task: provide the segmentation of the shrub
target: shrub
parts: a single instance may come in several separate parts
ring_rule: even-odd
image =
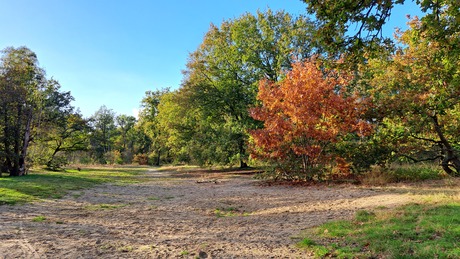
[[[140,165],[148,165],[148,155],[146,154],[136,154],[135,156],[134,154],[133,162],[138,163]]]

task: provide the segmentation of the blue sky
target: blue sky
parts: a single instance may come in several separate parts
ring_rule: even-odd
[[[70,91],[75,98],[74,106],[79,107],[84,116],[89,117],[104,104],[118,114],[133,115],[133,111],[139,108],[140,102],[146,91],[169,87],[178,88],[182,79],[181,72],[185,67],[189,53],[194,51],[201,42],[211,23],[219,24],[224,20],[236,18],[246,12],[254,13],[259,9],[263,11],[269,7],[273,10],[283,9],[294,15],[305,14],[305,4],[298,0],[218,0],[171,0],[165,1],[147,0],[0,0],[0,49],[10,46],[26,46],[37,54],[40,64],[47,72],[48,77],[53,77],[61,83],[63,90]],[[391,33],[396,26],[404,28],[406,21],[405,15],[412,12],[413,5],[409,5],[394,11],[386,32]]]

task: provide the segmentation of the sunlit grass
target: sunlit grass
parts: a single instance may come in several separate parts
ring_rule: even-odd
[[[89,188],[95,185],[104,183],[119,184],[129,184],[141,182],[147,180],[141,174],[147,170],[145,167],[102,167],[98,168],[84,168],[80,171],[76,170],[68,170],[65,172],[52,172],[40,170],[30,172],[29,175],[18,177],[0,177],[0,205],[5,204],[14,204],[34,201],[40,199],[47,199],[52,198],[56,199],[61,198],[70,191]]]
[[[431,180],[447,179],[449,176],[443,171],[441,167],[431,164],[391,164],[390,166],[386,167],[377,166],[373,167],[370,171],[364,174],[361,180],[363,184],[372,185],[385,185],[390,183],[403,182],[418,182],[422,181]]]
[[[460,258],[460,209],[460,200],[456,197],[451,197],[450,201],[444,198],[442,203],[438,202],[424,202],[406,205],[394,210],[358,211],[352,221],[335,221],[324,224],[312,230],[299,242],[298,246],[309,251],[319,258],[327,257],[348,258]]]
[[[36,217],[35,217],[31,220],[34,222],[42,222],[46,220],[46,217],[44,216],[38,216]]]

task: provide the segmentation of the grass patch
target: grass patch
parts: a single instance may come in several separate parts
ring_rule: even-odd
[[[237,209],[232,207],[227,207],[229,208],[219,208],[215,210],[214,211],[214,215],[215,213],[216,217],[231,217],[236,216],[238,215],[238,211]]]
[[[42,222],[46,220],[46,217],[44,216],[37,216],[33,218],[32,221],[35,222]]]
[[[329,251],[326,247],[319,245],[314,241],[313,240],[308,238],[303,238],[297,245],[297,247],[307,250],[314,254],[315,256],[320,257],[325,257],[329,252]]]
[[[101,168],[85,168],[80,171],[74,170],[69,170],[65,172],[33,171],[28,175],[19,177],[0,177],[0,205],[21,203],[35,201],[35,200],[52,198],[56,199],[61,198],[70,191],[89,188],[95,185],[109,182],[115,184],[129,184],[146,181],[139,175],[147,169],[141,167],[135,168],[121,168],[103,167]]]
[[[375,212],[363,211],[357,211],[354,220],[329,222],[311,230],[307,237],[298,243],[298,247],[305,249],[317,257],[362,258],[460,258],[460,211],[460,201],[452,201],[442,204],[410,204],[391,211],[379,211]]]
[[[384,185],[389,183],[404,182],[416,182],[428,180],[437,180],[445,178],[449,176],[443,171],[441,167],[431,164],[393,164],[388,167],[381,167],[377,166],[372,168],[370,172],[366,173],[363,177],[362,182],[369,185]]]
[[[394,166],[390,167],[389,173],[391,178],[395,181],[419,181],[441,179],[447,176],[440,166],[422,164],[416,165],[404,165]]]

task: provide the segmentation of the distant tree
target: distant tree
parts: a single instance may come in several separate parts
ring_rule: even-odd
[[[137,121],[134,116],[122,115],[116,116],[116,121],[117,129],[119,132],[118,136],[119,136],[117,140],[118,148],[122,157],[123,163],[131,163],[133,158],[134,150],[135,138],[136,138],[134,130]]]
[[[185,132],[189,130],[185,125],[187,125],[190,118],[186,115],[189,107],[189,103],[181,101],[178,97],[178,91],[176,90],[161,95],[160,101],[158,104],[158,114],[156,117],[157,126],[164,136],[164,144],[167,148],[169,152],[177,162],[181,159],[181,153],[185,153],[183,149],[186,145],[184,136],[189,135]],[[188,154],[184,155],[188,157]],[[188,163],[188,159],[186,159]]]
[[[155,155],[155,160],[154,164],[159,166],[161,162],[161,153],[166,149],[165,143],[164,134],[159,126],[157,118],[159,114],[158,108],[160,104],[161,97],[169,92],[168,88],[154,91],[147,91],[146,94],[141,103],[141,110],[139,114],[139,124],[145,135],[149,137],[149,151]]]
[[[259,88],[258,98],[261,102],[261,106],[250,110],[253,118],[264,122],[264,128],[251,131],[254,144],[252,156],[276,162],[279,172],[287,178],[300,178],[306,180],[310,180],[321,174],[324,167],[334,158],[333,149],[333,144],[338,142],[342,137],[352,133],[367,134],[370,128],[369,124],[360,119],[364,112],[364,99],[347,90],[347,86],[351,80],[350,76],[322,68],[320,63],[313,60],[303,63],[294,63],[292,69],[281,82],[261,81]],[[342,162],[343,160],[336,157],[336,161]]]
[[[90,119],[90,123],[92,130],[90,139],[90,143],[92,148],[92,152],[97,161],[101,163],[107,163],[107,160],[105,156],[109,154],[112,150],[114,139],[116,136],[115,116],[115,112],[103,105],[95,113]]]
[[[71,103],[74,99],[69,92],[64,92],[60,91],[60,84],[54,79],[48,81],[48,86],[45,92],[45,99],[39,126],[36,131],[35,145],[32,147],[33,155],[32,159],[40,164],[44,164],[50,169],[55,170],[59,169],[67,163],[65,155],[71,152],[87,150],[88,146],[88,136],[89,128],[87,120],[83,119],[81,114],[75,110]]]
[[[116,117],[117,126],[118,126],[121,132],[122,146],[123,150],[127,148],[129,144],[129,139],[128,135],[129,131],[133,128],[136,122],[136,118],[133,116],[124,115],[120,115]]]
[[[12,176],[17,176],[24,175],[27,171],[26,161],[28,154],[28,149],[30,144],[33,139],[33,128],[39,122],[45,97],[44,92],[47,86],[47,82],[44,70],[39,67],[36,54],[26,47],[22,47],[16,48],[10,47],[3,50],[0,60],[0,122],[0,143],[0,155],[1,171],[6,171]]]

